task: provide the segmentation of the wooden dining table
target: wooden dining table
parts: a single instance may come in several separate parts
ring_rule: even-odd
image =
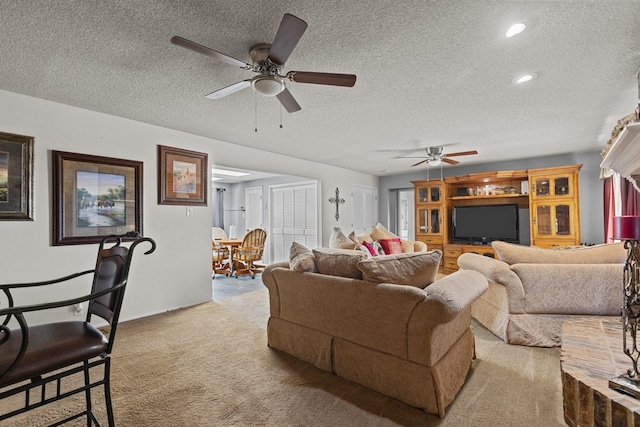
[[[218,240],[219,244],[229,247],[229,257],[228,261],[229,265],[229,276],[231,277],[235,271],[235,267],[233,257],[233,248],[241,246],[243,242],[243,239],[222,239]]]

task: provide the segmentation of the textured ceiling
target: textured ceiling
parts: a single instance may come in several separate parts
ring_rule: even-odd
[[[416,159],[395,159],[432,145],[445,145],[445,152],[478,150],[479,155],[459,158],[465,165],[556,154],[599,150],[607,140],[616,120],[632,111],[638,96],[637,72],[640,66],[640,1],[500,1],[466,0],[355,1],[143,0],[109,1],[87,0],[3,0],[0,9],[0,89],[23,94],[195,134],[378,175],[408,173]],[[282,112],[277,99],[258,96],[250,88],[215,101],[206,98],[205,94],[255,75],[169,43],[175,34],[248,62],[248,48],[260,42],[271,42],[285,12],[306,20],[308,28],[283,69],[357,74],[356,87],[349,88],[287,83],[303,110],[292,114]],[[509,39],[502,35],[515,20],[528,23],[526,32]],[[513,78],[525,71],[537,73],[537,79],[522,85],[512,84]],[[257,134],[254,130],[257,101]],[[284,127],[279,128],[281,113]]]

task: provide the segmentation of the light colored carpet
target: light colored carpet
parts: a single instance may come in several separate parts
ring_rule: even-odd
[[[443,420],[363,387],[337,377],[268,347],[266,343],[266,324],[268,316],[268,296],[266,288],[223,300],[120,324],[112,365],[112,389],[116,424],[120,427],[237,426],[495,426],[563,426],[559,357],[559,350],[506,345],[483,328],[474,324],[478,354],[465,385]],[[5,422],[1,426],[43,426],[82,403],[76,402],[56,403]],[[94,405],[102,409],[101,392]],[[82,420],[69,425],[86,425]]]

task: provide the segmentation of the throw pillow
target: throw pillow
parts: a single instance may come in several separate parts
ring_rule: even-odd
[[[318,248],[312,250],[319,273],[324,274],[351,278],[362,279],[362,274],[356,265],[359,261],[366,259],[366,254],[362,251],[345,250],[326,248]]]
[[[370,236],[373,240],[378,240],[398,237],[392,233],[381,224],[377,223],[373,228],[371,231]]]
[[[290,269],[300,272],[317,272],[318,270],[315,263],[315,258],[313,252],[300,243],[293,242],[290,248],[289,261],[289,265]]]
[[[435,250],[428,252],[424,252],[404,253],[374,257],[361,261],[357,263],[357,268],[362,272],[364,280],[379,283],[388,283],[414,286],[420,288],[424,288],[435,281],[442,254],[441,250]]]
[[[362,246],[366,248],[372,256],[376,256],[377,254],[375,251],[374,244],[366,241],[362,241]]]
[[[373,243],[375,255],[385,255],[384,250],[379,241],[374,241]]]
[[[397,254],[402,253],[402,247],[400,238],[396,237],[397,238],[388,238],[380,239],[379,241],[386,255]]]
[[[493,241],[491,244],[499,259],[509,264],[523,263],[546,264],[606,264],[610,263],[619,264],[623,264],[626,260],[627,254],[623,243],[603,244],[592,246],[584,246],[553,249],[546,249],[542,248],[525,246],[499,241]]]
[[[357,243],[351,240],[346,236],[343,233],[337,226],[332,233],[330,237],[329,243],[329,247],[335,249],[356,249]]]

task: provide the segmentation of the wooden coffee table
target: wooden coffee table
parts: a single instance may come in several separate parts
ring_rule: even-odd
[[[580,319],[564,320],[562,327],[561,367],[564,415],[565,422],[570,426],[640,426],[640,400],[616,391],[609,388],[609,380],[625,373],[632,364],[631,359],[622,352],[622,325],[620,317],[587,317]]]

